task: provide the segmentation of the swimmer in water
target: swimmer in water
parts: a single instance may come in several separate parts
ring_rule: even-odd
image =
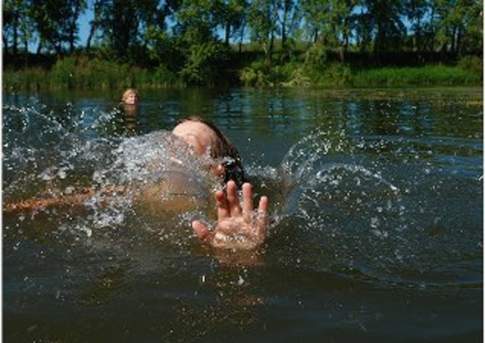
[[[217,211],[217,224],[214,230],[210,231],[206,225],[199,221],[192,221],[192,227],[199,238],[213,247],[222,248],[247,250],[259,247],[265,240],[268,223],[268,199],[265,195],[260,198],[257,212],[254,216],[253,194],[252,185],[246,181],[239,154],[235,148],[216,126],[197,117],[189,117],[181,122],[173,129],[172,133],[187,143],[197,155],[204,155],[208,150],[214,159],[222,157],[232,157],[232,162],[219,164],[211,167],[211,172],[227,185],[226,192],[216,191],[215,196]],[[237,193],[238,186],[242,188],[242,205],[240,202]]]
[[[192,222],[193,231],[201,241],[210,246],[217,248],[239,250],[249,250],[256,249],[264,243],[267,234],[268,222],[268,199],[265,195],[260,198],[256,212],[254,206],[252,185],[246,181],[244,172],[238,151],[215,125],[198,117],[190,117],[183,120],[172,130],[172,134],[186,144],[195,155],[200,156],[209,154],[214,163],[209,166],[211,173],[225,185],[225,191],[216,191],[214,195],[216,204],[217,222],[214,229],[210,230],[205,224],[197,220]],[[58,205],[77,205],[81,204],[95,194],[94,189],[87,188],[83,193],[48,199],[32,199],[17,203],[6,204],[3,211],[10,212],[41,208]],[[123,189],[104,190],[106,194],[122,193]],[[154,187],[156,193],[162,191],[167,188],[162,185],[158,188]],[[238,188],[242,189],[242,202],[238,199]],[[160,196],[152,198],[160,204]]]
[[[140,100],[139,94],[138,93],[136,89],[130,88],[126,90],[125,91],[121,98],[121,103],[124,105],[130,105],[134,106],[138,104]]]
[[[137,118],[140,110],[139,105],[140,100],[140,96],[137,90],[133,88],[129,88],[123,92],[119,105],[119,109],[123,115],[124,122],[124,126],[126,130],[127,135],[132,136],[136,135],[137,122]]]

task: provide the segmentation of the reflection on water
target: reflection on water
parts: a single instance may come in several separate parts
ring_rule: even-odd
[[[146,94],[137,113],[117,108],[116,102],[90,94],[4,95],[3,119],[4,261],[4,300],[5,336],[10,340],[99,341],[108,340],[169,341],[217,340],[256,341],[281,340],[379,341],[402,340],[468,341],[481,336],[483,234],[482,229],[482,102],[480,89],[365,91],[261,91],[236,89],[227,91],[191,90]],[[216,184],[207,174],[203,160],[194,160],[167,132],[180,118],[197,113],[216,123],[238,147],[258,193],[271,196],[273,223],[264,253],[245,256],[208,250],[196,241],[188,224],[194,217],[212,221],[210,195]],[[139,195],[171,174],[188,181],[175,191],[195,197],[193,206],[166,213],[151,203],[139,203]],[[89,186],[95,189],[74,206],[37,207],[28,211],[8,211],[6,205],[36,196],[45,199],[61,195],[68,197]],[[155,189],[155,203],[165,190]]]

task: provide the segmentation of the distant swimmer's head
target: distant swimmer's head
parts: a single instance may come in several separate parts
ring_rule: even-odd
[[[139,95],[136,89],[130,88],[123,93],[121,100],[122,103],[126,105],[137,105],[140,99]]]
[[[225,183],[230,180],[234,180],[239,187],[246,181],[239,153],[232,143],[228,139],[215,125],[199,117],[191,116],[179,122],[177,126],[172,131],[173,134],[187,143],[193,150],[195,154],[201,156],[207,153],[215,160],[225,160],[221,163],[211,168],[215,175],[223,177]]]

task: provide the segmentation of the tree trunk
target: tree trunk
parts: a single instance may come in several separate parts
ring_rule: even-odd
[[[421,51],[421,19],[422,18],[418,17],[415,34],[415,47],[416,51]]]
[[[39,42],[36,52],[37,55],[40,55],[43,45],[42,43],[43,43],[42,39],[40,39]]]
[[[240,34],[239,47],[239,54],[243,53],[242,52],[242,47],[244,36],[245,26],[243,23],[241,26],[240,32],[241,30]]]
[[[345,48],[341,47],[339,49],[339,59],[342,64],[345,60],[345,56],[344,49]]]
[[[13,54],[16,55],[18,51],[18,17],[16,13],[14,14],[13,27]]]
[[[27,66],[28,66],[29,62],[29,58],[28,43],[28,39],[24,38],[24,52],[25,50],[24,59],[24,65]]]
[[[69,37],[69,50],[71,54],[74,52],[75,45],[74,42],[75,39],[74,32],[71,30]]]
[[[3,47],[5,54],[8,54],[8,48],[9,50],[8,44],[8,40],[5,34],[5,31],[2,32]]]
[[[86,44],[86,50],[90,50],[91,44],[92,39],[96,30],[96,21],[93,20],[91,24],[90,32],[89,33]]]
[[[69,29],[68,41],[69,43],[69,50],[71,54],[74,52],[75,31],[75,25],[76,27],[75,20],[74,18],[74,23],[71,22]]]
[[[285,20],[282,24],[282,28],[281,35],[282,33],[281,40],[281,47],[283,51],[286,47],[286,39],[287,41],[286,32],[286,25]]]
[[[340,56],[340,60],[343,64],[345,61],[345,57],[349,43],[348,17],[345,17],[344,21],[343,34],[343,45],[341,48]]]
[[[269,42],[267,50],[267,54],[266,58],[269,65],[270,67],[272,64],[272,56],[274,45],[274,36],[273,31],[271,31],[270,36]]]
[[[93,38],[97,28],[99,12],[100,12],[100,0],[96,0],[93,7],[94,17],[91,23],[90,31],[87,39],[86,46],[86,50],[89,50],[91,46],[92,37]]]
[[[451,35],[451,49],[450,47],[451,53],[455,53],[456,51],[456,40],[457,26],[453,27]]]
[[[75,43],[77,24],[77,20],[81,11],[81,1],[76,1],[75,5],[70,25],[69,32],[69,49],[71,54],[74,52],[75,48]]]
[[[432,6],[430,18],[431,28],[431,32],[430,47],[430,51],[434,51],[435,37],[435,33],[433,21],[434,21],[435,10],[435,6]]]
[[[62,51],[62,43],[60,42],[51,42],[52,46],[53,45],[57,55],[61,55]]]
[[[284,1],[283,18],[281,25],[281,46],[282,50],[284,50],[286,46],[286,39],[287,41],[286,32],[286,26],[288,11],[288,5],[289,7],[288,1]]]
[[[226,45],[229,45],[230,33],[230,24],[229,22],[230,21],[226,22],[225,27],[225,40],[224,40]]]

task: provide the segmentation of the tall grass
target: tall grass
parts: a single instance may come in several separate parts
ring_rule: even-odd
[[[355,70],[344,64],[332,63],[320,68],[308,68],[303,65],[291,64],[267,70],[254,64],[250,67],[246,67],[241,73],[241,80],[246,86],[265,87],[279,86],[284,87],[309,87],[307,86],[326,88],[365,88],[419,86],[463,86],[482,85],[483,74],[457,66],[430,65],[421,67],[386,67],[371,69]]]
[[[334,88],[357,87],[361,88],[370,87],[433,86],[456,86],[481,85],[483,77],[481,70],[481,59],[465,58],[455,66],[433,65],[418,67],[386,67],[370,69],[355,69],[345,64],[327,61],[324,55],[317,53],[307,53],[305,59],[297,59],[284,63],[269,65],[262,60],[257,60],[239,70],[240,81],[243,85],[255,87],[311,87]],[[18,70],[8,69],[3,72],[3,89],[106,89],[115,90],[131,87],[143,89],[155,88],[182,87],[187,85],[187,78],[184,73],[171,71],[163,64],[150,69],[83,56],[59,59],[50,70],[35,67]],[[207,79],[197,81],[200,84],[215,84],[224,82],[219,69],[211,74],[211,70],[202,68],[205,73],[198,73]]]
[[[144,88],[160,88],[178,86],[183,86],[182,81],[178,78],[176,74],[170,71],[163,65],[150,69],[141,68],[125,64],[96,59],[68,57],[57,61],[53,67],[49,70],[38,68],[29,68],[18,70],[5,70],[3,76],[4,89],[115,89],[131,87]]]
[[[425,67],[384,68],[364,70],[353,73],[351,83],[355,87],[387,87],[410,86],[451,86],[480,85],[482,80],[482,73],[476,73],[470,70],[466,70],[457,66],[430,65]]]

